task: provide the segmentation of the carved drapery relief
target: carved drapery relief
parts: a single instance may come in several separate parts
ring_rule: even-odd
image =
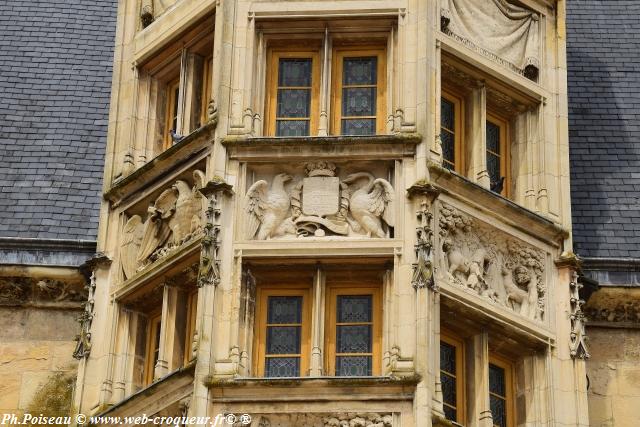
[[[270,185],[266,180],[258,180],[248,190],[245,199],[245,210],[247,214],[246,238],[260,240],[311,236],[322,237],[328,235],[354,237],[364,237],[381,238],[390,237],[395,221],[394,214],[394,189],[386,179],[378,178],[368,172],[353,173],[343,178],[338,177],[335,163],[320,161],[305,164],[305,176],[288,185],[295,177],[285,173],[275,174]]]
[[[540,66],[539,15],[532,11],[504,0],[444,0],[441,12],[441,30],[446,34],[454,38],[468,47],[533,80],[537,79]]]
[[[237,422],[232,426],[269,427],[299,427],[303,426],[308,427],[393,427],[393,416],[389,413],[299,413],[283,414],[260,414],[252,415],[250,424],[243,423],[240,415],[236,416]]]
[[[438,260],[439,265],[437,278],[470,291],[534,320],[543,320],[545,309],[546,282],[545,277],[544,252],[496,230],[447,204],[442,203],[439,210],[439,232],[441,248]]]
[[[583,285],[578,280],[578,274],[574,270],[571,274],[571,280],[569,284],[570,298],[570,321],[571,325],[570,340],[570,353],[573,358],[580,358],[585,359],[590,357],[587,348],[585,327],[586,323],[586,319],[582,309],[585,302],[580,299],[579,292]]]
[[[231,186],[221,179],[214,179],[203,188],[200,191],[207,201],[206,218],[206,223],[204,227],[204,236],[202,240],[200,263],[197,285],[200,287],[206,285],[218,285],[220,282],[220,261],[219,257],[221,224],[220,223],[221,210],[220,206],[221,202],[221,197],[226,193],[231,193]]]
[[[87,300],[87,291],[80,282],[68,282],[52,279],[38,279],[30,277],[2,277],[0,280],[0,305],[19,305],[27,303],[51,303],[74,302],[82,302]]]
[[[159,196],[148,208],[146,217],[143,222],[141,215],[134,215],[129,218],[124,227],[121,238],[120,249],[120,257],[123,273],[127,279],[133,277],[137,272],[181,246],[200,236],[202,232],[203,215],[207,205],[206,199],[198,190],[205,185],[205,177],[202,171],[197,170],[193,172],[194,183],[192,187],[185,180],[178,180],[169,188],[163,191]]]

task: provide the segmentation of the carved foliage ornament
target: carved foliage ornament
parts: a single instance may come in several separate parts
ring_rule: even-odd
[[[393,427],[393,415],[388,413],[296,413],[284,414],[273,414],[255,415],[251,417],[250,427],[298,427],[302,426],[309,427]],[[238,422],[233,426],[246,426],[238,415]]]
[[[329,234],[338,236],[383,238],[391,236],[391,230],[395,223],[394,212],[394,189],[386,179],[378,178],[368,172],[353,173],[343,178],[336,177],[337,167],[331,162],[319,161],[305,164],[305,177],[288,186],[294,178],[290,174],[282,173],[275,175],[270,185],[266,180],[260,180],[251,185],[245,197],[245,212],[247,213],[246,238],[261,240],[277,238],[314,236],[321,237]]]
[[[73,357],[79,360],[88,356],[91,350],[91,327],[94,314],[94,294],[96,286],[95,272],[92,272],[87,284],[85,288],[87,292],[87,298],[84,304],[84,310],[81,315],[77,319],[81,327],[81,331],[77,338],[76,346],[73,353]]]
[[[197,169],[193,174],[194,182],[193,187],[183,180],[178,180],[169,188],[164,190],[148,208],[144,221],[140,215],[134,215],[129,218],[124,227],[120,245],[120,257],[123,272],[126,278],[130,278],[148,265],[165,256],[173,250],[201,236],[204,212],[207,206],[207,200],[198,190],[205,185],[205,174]]]
[[[433,246],[433,232],[432,221],[433,215],[430,210],[432,205],[426,199],[421,202],[420,210],[416,213],[419,225],[416,229],[416,243],[415,248],[416,258],[416,262],[413,266],[412,284],[414,288],[434,287],[435,283],[433,277],[433,264],[431,258]]]
[[[476,220],[447,204],[442,203],[439,212],[439,232],[441,247],[439,259],[439,279],[479,295],[531,319],[540,320],[544,319],[546,289],[544,269],[544,252],[520,241],[510,237]]]
[[[532,80],[536,80],[540,66],[539,17],[537,13],[504,0],[443,0],[441,12],[441,31],[468,47],[517,72]]]

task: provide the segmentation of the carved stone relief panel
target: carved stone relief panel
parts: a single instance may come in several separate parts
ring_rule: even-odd
[[[74,302],[84,302],[87,298],[87,291],[84,287],[84,284],[79,281],[73,282],[68,282],[54,279],[25,277],[0,277],[0,305],[8,306],[25,304],[26,303],[51,303]]]
[[[246,424],[246,420],[243,420],[239,415],[234,426],[269,427],[373,427],[393,427],[393,416],[389,413],[302,413],[280,414],[252,414],[250,424]]]
[[[150,264],[165,256],[202,235],[204,213],[207,207],[207,200],[198,190],[205,185],[205,174],[196,169],[193,173],[193,185],[182,179],[180,179],[166,189],[154,200],[150,203],[144,216],[136,214],[129,217],[125,224],[121,235],[120,246],[120,257],[122,268],[125,278],[130,278]]]
[[[439,206],[438,221],[439,246],[436,259],[437,269],[436,280],[459,287],[528,318],[539,321],[544,320],[547,288],[545,269],[545,252],[494,228],[446,203],[441,203]]]
[[[383,171],[373,171],[367,167],[360,169],[351,165],[338,168],[333,162],[319,161],[307,163],[289,171],[274,171],[263,179],[253,180],[245,194],[244,207],[246,213],[245,238],[249,240],[336,236],[358,238],[385,238],[392,237],[395,223],[395,190]]]

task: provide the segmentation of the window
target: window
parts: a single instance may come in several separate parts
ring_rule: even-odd
[[[491,114],[487,114],[486,129],[486,159],[487,169],[490,179],[490,189],[497,193],[506,195],[508,187],[507,177],[508,179],[508,167],[507,162],[508,158],[507,143],[507,122]]]
[[[489,384],[490,406],[494,426],[499,427],[512,427],[514,423],[513,390],[513,368],[511,363],[504,359],[491,355],[489,367]]]
[[[460,98],[449,93],[443,91],[441,99],[441,129],[440,134],[443,156],[443,166],[448,169],[461,173],[464,169],[462,150],[462,102]]]
[[[319,114],[319,77],[320,72],[319,55],[317,50],[297,51],[271,50],[270,55],[270,73],[268,78],[269,90],[267,108],[267,134],[278,136],[306,136],[317,134]]]
[[[259,376],[270,377],[293,377],[304,376],[308,372],[310,343],[310,288],[294,289],[272,289],[259,289],[257,301],[257,330],[255,335],[257,354],[255,370]]]
[[[368,376],[380,374],[381,309],[380,304],[380,290],[376,287],[344,287],[329,287],[328,301],[326,350],[328,371],[329,375],[344,376]]]
[[[443,399],[443,408],[446,419],[459,423],[464,423],[464,381],[463,358],[463,342],[448,335],[441,334],[440,349],[440,375]]]
[[[161,329],[161,313],[158,313],[151,316],[148,321],[146,338],[147,336],[144,375],[144,384],[147,385],[152,383],[154,379],[154,371],[159,358],[160,337]]]
[[[167,148],[173,144],[172,133],[178,132],[178,112],[179,106],[180,84],[179,78],[174,80],[167,85],[166,96],[167,99],[166,104],[166,117],[165,134],[164,138]]]
[[[192,350],[194,336],[196,323],[198,291],[192,291],[187,297],[186,329],[184,351],[184,365],[188,364],[193,359]]]
[[[334,116],[333,133],[343,135],[372,135],[385,133],[385,119],[384,114],[386,98],[386,87],[385,83],[386,71],[385,51],[381,49],[359,49],[338,48],[334,51],[333,100],[332,110]]]

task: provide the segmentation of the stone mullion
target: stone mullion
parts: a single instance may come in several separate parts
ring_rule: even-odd
[[[465,377],[466,387],[465,394],[467,398],[467,426],[472,427],[493,427],[493,422],[490,407],[489,382],[489,364],[488,341],[488,333],[484,331],[469,338],[466,343],[466,349],[465,354],[467,371]]]
[[[326,279],[324,271],[318,266],[314,279],[314,283],[312,291],[312,307],[311,330],[311,341],[312,343],[309,376],[322,376],[325,372],[323,364],[324,342],[323,344],[324,328],[324,294]]]
[[[163,290],[163,300],[160,331],[160,340],[157,363],[154,368],[154,379],[162,378],[168,374],[173,368],[176,363],[174,349],[177,342],[176,323],[176,319],[178,295],[178,288],[165,284]]]
[[[480,87],[473,89],[467,98],[466,103],[468,107],[466,110],[466,126],[467,144],[466,144],[468,163],[468,170],[466,175],[473,181],[482,186],[488,189],[490,186],[490,178],[487,170],[486,159],[486,88],[483,83]]]

